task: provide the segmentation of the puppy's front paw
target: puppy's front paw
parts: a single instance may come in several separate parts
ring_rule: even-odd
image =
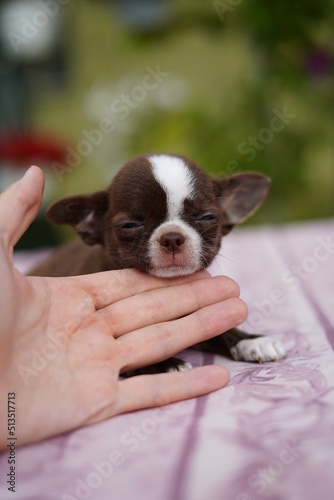
[[[280,341],[266,336],[260,336],[255,338],[241,340],[234,346],[230,348],[230,352],[235,360],[256,362],[260,363],[265,362],[282,360],[286,355],[286,351]]]
[[[136,375],[151,374],[164,373],[171,372],[175,372],[187,370],[192,368],[191,363],[182,360],[178,358],[170,358],[166,360],[152,365],[151,365],[124,373],[123,376],[126,378],[131,377]]]
[[[164,363],[166,363],[165,370],[167,372],[171,372],[184,371],[192,368],[192,366],[190,362],[179,360],[181,359],[175,358],[171,358]]]

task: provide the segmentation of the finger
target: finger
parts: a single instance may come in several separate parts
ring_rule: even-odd
[[[120,366],[123,373],[134,369],[164,360],[191,346],[214,337],[241,324],[247,317],[247,306],[241,299],[231,298],[219,303],[205,307],[185,317],[176,320],[149,326],[132,332],[117,339]]]
[[[196,368],[185,371],[151,375],[136,376],[120,381],[119,386],[119,397],[117,401],[117,406],[112,409],[113,414],[118,414],[141,409],[165,405],[174,402],[201,396],[224,387],[229,382],[229,372],[222,366],[210,365]]]
[[[204,307],[234,297],[238,297],[240,292],[239,286],[232,279],[225,277],[220,276],[212,278],[208,278],[194,281],[156,290],[150,290],[133,297],[126,298],[100,310],[98,315],[111,323],[110,324],[115,339],[124,334],[143,327],[179,318]]]
[[[134,269],[124,269],[122,270],[108,271],[73,278],[90,294],[93,299],[96,310],[99,310],[120,300],[151,290],[155,290],[166,287],[171,287],[177,284],[187,283],[201,279],[211,277],[207,271],[203,271],[190,275],[176,278],[168,279],[157,278]]]
[[[42,201],[44,185],[44,176],[42,170],[35,166],[31,166],[21,179],[12,185],[0,195],[0,234],[2,238],[10,247],[14,246],[27,229],[36,216],[41,205]]]

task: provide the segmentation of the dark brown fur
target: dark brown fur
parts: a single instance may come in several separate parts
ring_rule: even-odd
[[[80,236],[83,241],[73,241],[62,246],[45,262],[32,272],[33,275],[52,276],[70,276],[124,268],[134,268],[147,272],[151,272],[151,265],[147,247],[149,237],[164,221],[167,209],[167,199],[165,191],[152,175],[152,166],[147,157],[142,156],[128,162],[115,177],[107,189],[92,194],[68,197],[52,205],[46,215],[55,224],[70,224]],[[248,218],[264,200],[270,188],[270,180],[259,174],[240,174],[222,179],[212,179],[194,162],[184,157],[179,157],[184,161],[194,176],[196,196],[184,200],[182,220],[200,235],[203,249],[199,268],[206,268],[219,251],[222,237],[229,233],[233,227]],[[257,337],[234,330],[205,343],[200,347],[222,354],[230,351],[240,340]],[[155,371],[165,370],[166,362],[149,369]],[[167,366],[178,366],[180,361],[167,360]],[[202,216],[209,212],[209,217]]]

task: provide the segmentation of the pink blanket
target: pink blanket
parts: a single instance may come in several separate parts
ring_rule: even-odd
[[[237,363],[220,357],[189,350],[181,354],[196,366],[211,363],[222,364],[231,371],[231,381],[227,387],[208,396],[171,405],[163,408],[134,412],[18,450],[17,493],[7,492],[6,478],[8,453],[0,455],[1,477],[0,498],[22,500],[74,499],[129,500],[306,500],[332,498],[334,489],[334,293],[334,220],[274,228],[242,229],[227,237],[219,256],[211,267],[212,274],[228,274],[241,284],[242,296],[249,306],[249,315],[245,326],[249,331],[264,332],[280,339],[288,350],[288,358],[280,362],[265,364]],[[17,263],[22,269],[27,267],[27,256],[17,255]],[[17,434],[25,422],[18,422]]]

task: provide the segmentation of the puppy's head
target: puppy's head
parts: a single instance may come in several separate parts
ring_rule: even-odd
[[[63,199],[51,206],[46,215],[54,224],[70,224],[88,245],[99,244],[103,245],[113,268],[137,268],[158,277],[171,277],[190,274],[208,266],[219,250],[222,238],[236,225],[247,219],[259,206],[265,198],[270,188],[270,180],[263,175],[246,173],[220,179],[212,179],[197,165],[186,157],[166,155],[141,156],[127,163],[115,177],[108,189],[89,195],[74,196]]]

